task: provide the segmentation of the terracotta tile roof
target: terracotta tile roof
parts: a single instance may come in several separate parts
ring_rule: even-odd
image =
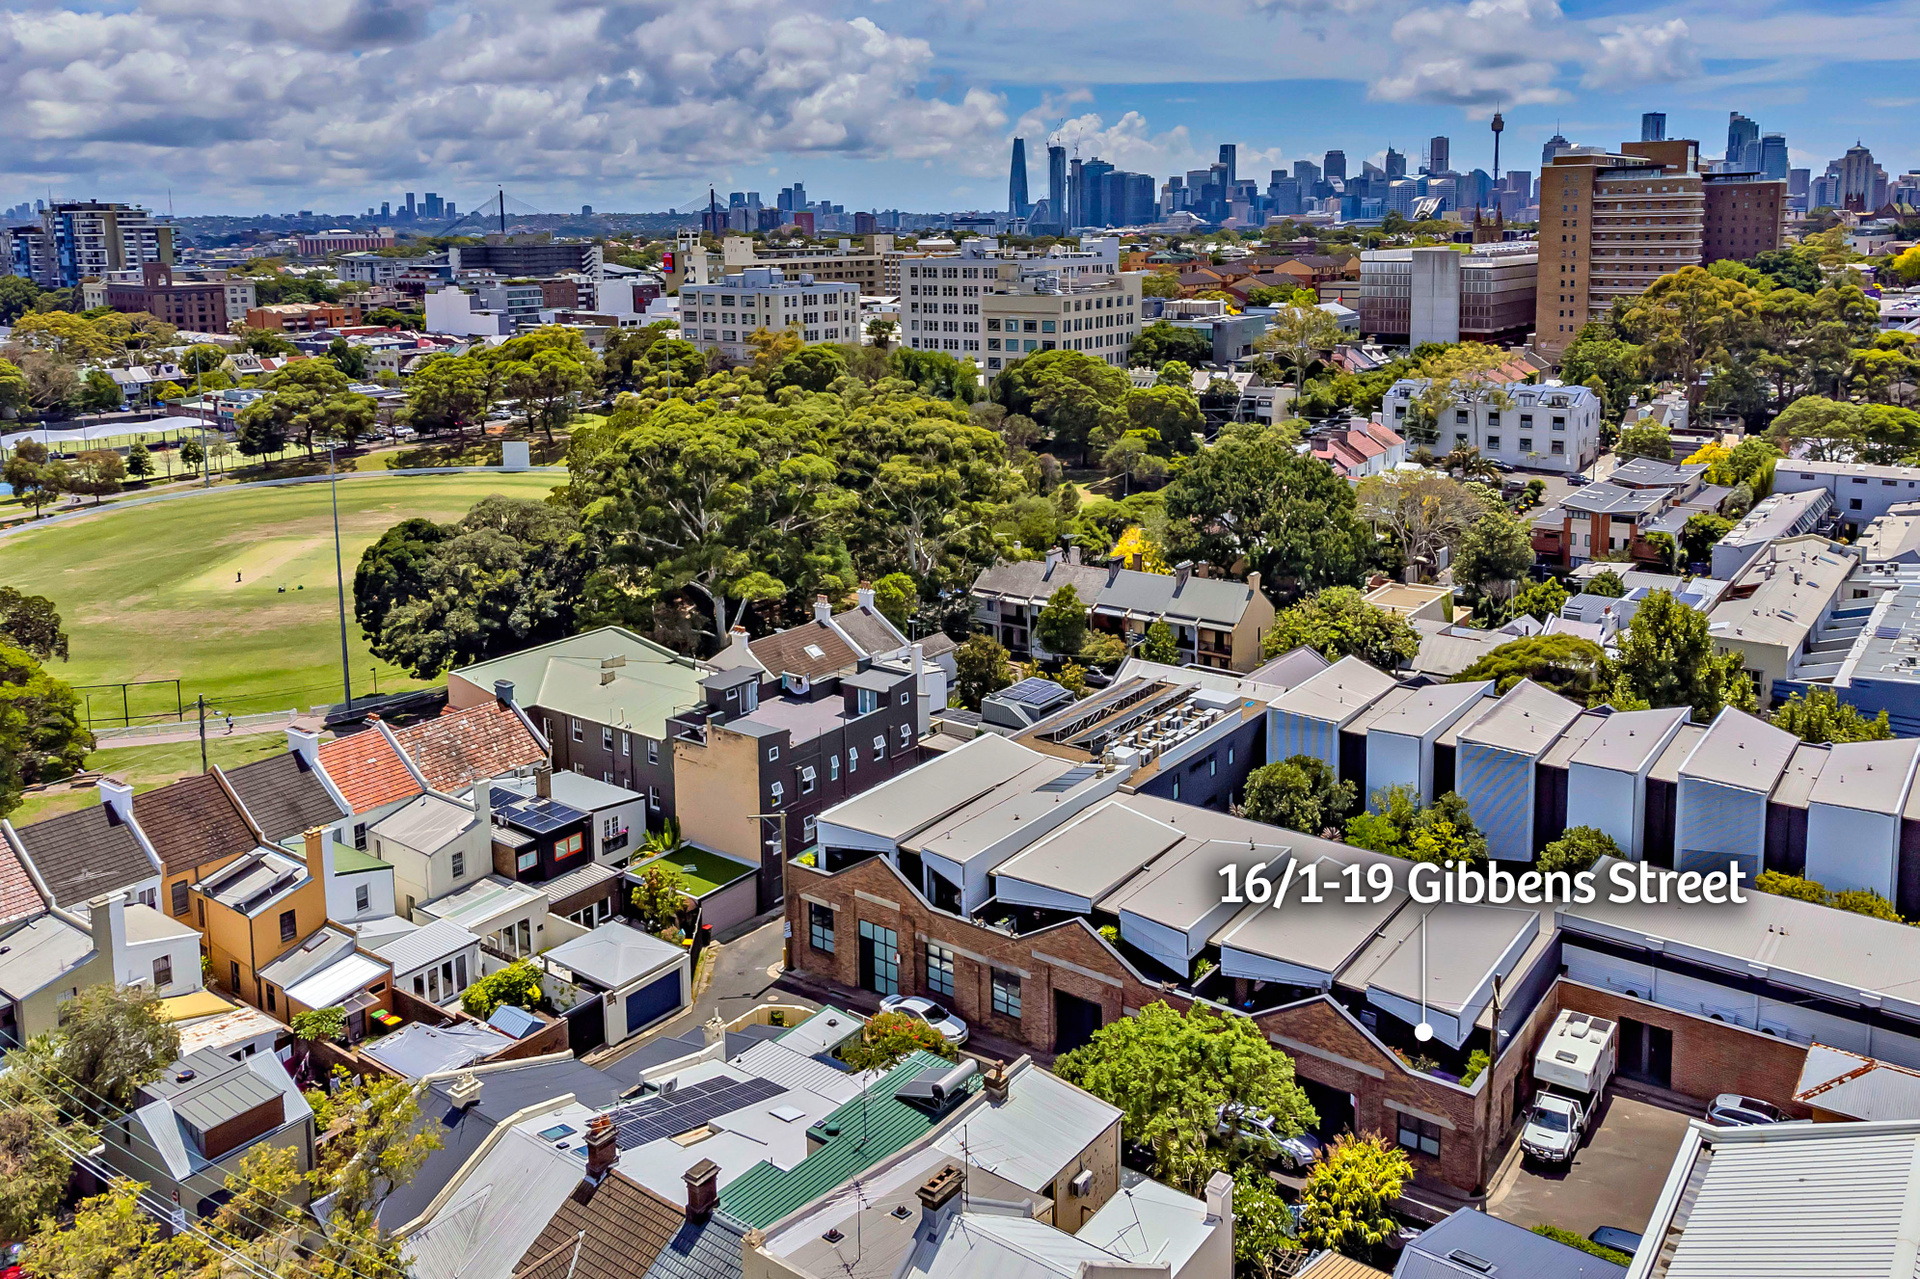
[[[828,624],[815,620],[751,641],[749,646],[754,655],[772,676],[795,674],[814,679],[856,667],[860,654]]]
[[[1404,438],[1390,428],[1379,422],[1369,421],[1363,426],[1369,436],[1386,448],[1391,448],[1404,442]]]
[[[393,731],[395,738],[434,790],[451,793],[462,789],[483,778],[491,778],[545,761],[548,753],[520,716],[491,700]]]
[[[320,743],[317,753],[321,766],[355,813],[363,813],[401,799],[420,794],[423,789],[386,736],[377,729],[368,730]]]
[[[46,909],[48,904],[33,884],[17,852],[9,841],[0,838],[0,923],[10,922],[23,917],[37,914]]]
[[[215,778],[203,773],[132,797],[134,819],[169,873],[184,872],[249,851],[260,843],[242,812]]]
[[[230,770],[218,769],[269,842],[277,842],[302,833],[311,827],[329,824],[344,815],[312,766],[300,754],[291,751]]]
[[[20,844],[59,906],[83,905],[101,894],[124,889],[157,873],[133,830],[104,803],[16,828]]]
[[[622,1279],[644,1274],[686,1223],[682,1210],[615,1170],[595,1186],[582,1181],[560,1207],[513,1271],[515,1279]]]

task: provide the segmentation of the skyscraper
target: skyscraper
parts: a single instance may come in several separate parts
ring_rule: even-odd
[[[1788,175],[1789,161],[1787,143],[1784,134],[1770,133],[1762,136],[1760,140],[1759,171],[1768,179],[1785,179]]]
[[[1428,146],[1428,171],[1437,174],[1452,172],[1450,161],[1450,139],[1445,136],[1435,136],[1430,139]]]
[[[1836,206],[1859,212],[1871,212],[1885,201],[1886,178],[1881,166],[1875,161],[1870,151],[1858,142],[1841,159],[1829,165],[1830,173],[1837,167],[1838,183]]]
[[[1665,141],[1666,137],[1666,126],[1667,118],[1665,112],[1646,112],[1641,117],[1641,142]]]
[[[1237,144],[1220,144],[1218,155],[1218,163],[1225,168],[1226,187],[1231,190],[1237,181]]]
[[[1756,122],[1736,111],[1730,112],[1725,159],[1727,169],[1734,172],[1748,172],[1757,171],[1759,164],[1759,134]]]
[[[1107,206],[1106,176],[1115,170],[1110,163],[1096,157],[1083,164],[1081,169],[1084,192],[1081,202],[1081,213],[1086,226],[1107,226],[1112,224],[1112,212]]]
[[[1015,217],[1026,217],[1031,210],[1028,188],[1028,170],[1024,137],[1015,137],[1012,142],[1009,187],[1009,215]]]
[[[1324,154],[1323,172],[1322,177],[1329,182],[1337,180],[1344,182],[1347,174],[1345,153],[1341,150],[1329,150]]]
[[[1406,158],[1404,154],[1394,150],[1390,144],[1386,151],[1384,159],[1384,176],[1390,180],[1406,177]]]
[[[1055,224],[1065,224],[1067,220],[1067,158],[1065,146],[1049,145],[1047,149],[1048,167],[1048,197],[1049,219]]]

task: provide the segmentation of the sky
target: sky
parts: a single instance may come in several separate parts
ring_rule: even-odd
[[[45,196],[132,201],[183,214],[355,210],[431,189],[466,209],[504,185],[513,202],[544,211],[647,211],[703,204],[707,188],[758,191],[767,204],[791,181],[849,208],[1004,209],[1010,138],[1027,137],[1033,197],[1044,195],[1047,140],[1160,179],[1210,162],[1221,142],[1236,142],[1243,178],[1341,147],[1352,171],[1393,144],[1417,166],[1431,134],[1451,136],[1455,168],[1492,167],[1489,116],[1503,110],[1502,168],[1538,169],[1541,144],[1557,130],[1576,143],[1612,145],[1638,136],[1641,111],[1667,111],[1669,137],[1699,137],[1708,156],[1723,152],[1729,110],[1787,136],[1793,165],[1818,170],[1858,139],[1892,173],[1920,166],[1920,0],[1040,0],[0,0],[0,85],[9,85],[0,134],[0,207]]]

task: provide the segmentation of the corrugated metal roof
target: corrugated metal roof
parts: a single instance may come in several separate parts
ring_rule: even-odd
[[[934,1142],[942,1152],[989,1171],[1032,1192],[1041,1192],[1107,1129],[1120,1121],[1120,1110],[1045,1071],[1029,1064],[1011,1078],[1008,1099],[1002,1103],[981,1105]]]
[[[1416,1237],[1405,1249],[1393,1279],[1471,1279],[1475,1276],[1490,1276],[1494,1279],[1625,1279],[1627,1269],[1474,1209],[1461,1209]],[[1450,1259],[1458,1253],[1492,1264],[1490,1269],[1467,1265]]]
[[[436,920],[409,933],[368,948],[391,965],[396,978],[403,978],[408,974],[476,945],[480,938],[450,920]]]
[[[1817,1043],[1810,1044],[1793,1100],[1818,1109],[1860,1120],[1920,1120],[1920,1071]]]
[[[1540,755],[1581,714],[1580,706],[1532,681],[1523,679],[1460,732],[1458,739],[1462,745],[1473,744],[1528,755]]]
[[[927,1133],[939,1119],[932,1111],[897,1100],[898,1089],[924,1071],[949,1065],[933,1053],[915,1052],[853,1100],[833,1111],[816,1129],[830,1134],[825,1143],[789,1170],[763,1161],[733,1180],[721,1191],[721,1205],[731,1216],[750,1226],[764,1228]],[[977,1073],[967,1083],[969,1091],[979,1088]]]

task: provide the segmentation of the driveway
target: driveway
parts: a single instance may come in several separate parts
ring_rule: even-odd
[[[1698,1112],[1681,1111],[1614,1092],[1608,1094],[1597,1126],[1569,1166],[1552,1167],[1512,1158],[1487,1200],[1489,1213],[1528,1228],[1547,1223],[1586,1236],[1599,1226],[1618,1226],[1639,1233],[1646,1225],[1688,1125]]]
[[[773,990],[783,963],[783,915],[776,915],[772,920],[728,942],[711,946],[713,968],[709,982],[685,1011],[647,1032],[621,1044],[604,1058],[595,1058],[595,1064],[603,1065],[620,1059],[641,1045],[665,1036],[677,1036],[701,1027],[717,1015],[724,1021],[737,1017],[764,1003],[818,1005],[785,989]]]

